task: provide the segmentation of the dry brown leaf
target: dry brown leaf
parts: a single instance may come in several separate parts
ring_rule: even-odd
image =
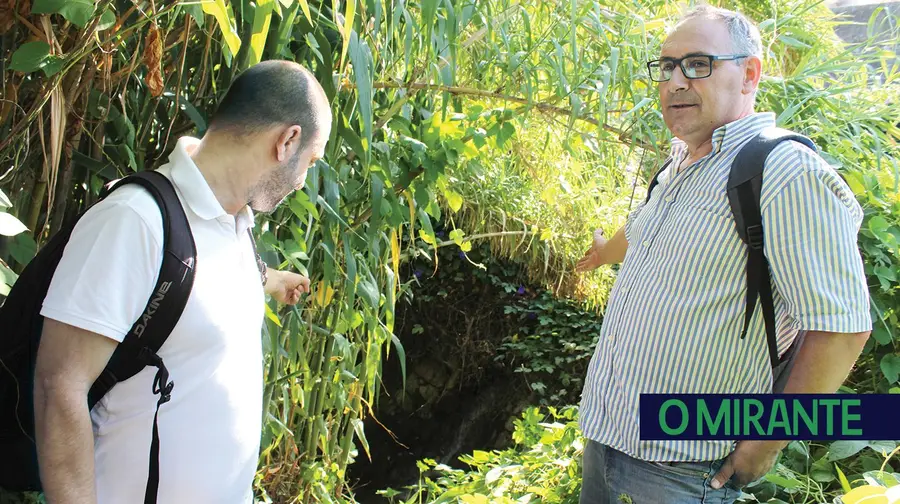
[[[161,62],[162,56],[162,37],[159,29],[155,24],[151,26],[145,39],[145,47],[143,55],[143,62],[148,70],[145,80],[152,97],[159,97],[163,93],[164,85]]]
[[[14,24],[16,20],[15,11],[16,13],[16,3],[18,2],[18,13],[22,18],[26,18],[30,16],[31,6],[31,1],[29,0],[0,0],[0,33],[4,33],[10,29]]]

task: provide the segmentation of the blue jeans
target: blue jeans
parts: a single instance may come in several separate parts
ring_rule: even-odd
[[[639,460],[594,441],[586,440],[583,461],[583,481],[579,504],[695,504],[699,503],[732,504],[741,493],[731,482],[717,490],[708,485],[725,459],[706,462],[684,462],[662,463]]]

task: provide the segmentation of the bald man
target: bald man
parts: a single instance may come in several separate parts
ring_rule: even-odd
[[[249,231],[253,224],[253,212],[271,212],[287,195],[303,186],[308,168],[323,156],[332,121],[329,103],[321,87],[310,72],[293,62],[267,61],[248,69],[233,82],[202,138],[181,137],[160,173],[172,181],[187,216],[197,249],[196,275],[186,308],[159,353],[176,385],[171,401],[159,408],[159,485],[155,497],[161,503],[250,503],[258,458],[262,416],[262,354],[260,337],[265,293],[284,303],[297,303],[302,292],[308,292],[309,279],[295,273],[269,270],[262,276]],[[163,254],[162,218],[154,199],[142,187],[132,184],[117,189],[87,212],[74,229],[43,305],[44,326],[35,371],[35,424],[41,480],[48,504],[116,504],[144,502],[149,472],[148,463],[157,399],[152,388],[156,369],[150,367],[113,387],[89,412],[86,399],[88,391],[143,310],[155,286]]]

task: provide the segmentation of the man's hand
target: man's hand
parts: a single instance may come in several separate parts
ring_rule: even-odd
[[[730,478],[736,487],[741,487],[755,481],[765,475],[772,468],[778,455],[786,443],[779,441],[767,441],[745,440],[739,442],[734,450],[726,459],[724,463],[712,480],[711,486],[716,489],[720,489]]]
[[[291,272],[274,270],[270,268],[268,271],[268,280],[265,286],[265,292],[273,297],[279,303],[291,305],[298,304],[301,294],[310,292],[310,281],[306,276]]]
[[[576,266],[576,272],[584,272],[596,269],[603,264],[603,261],[601,253],[603,248],[607,243],[606,239],[603,235],[603,231],[600,229],[596,229],[593,234],[593,242],[590,248]]]

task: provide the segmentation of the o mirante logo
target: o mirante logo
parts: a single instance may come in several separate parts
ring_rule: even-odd
[[[898,430],[888,414],[900,407],[900,395],[882,394],[753,394],[742,395],[713,394],[641,394],[640,399],[640,439],[645,440],[739,440],[744,439],[799,440],[854,439],[874,440],[895,438]]]

